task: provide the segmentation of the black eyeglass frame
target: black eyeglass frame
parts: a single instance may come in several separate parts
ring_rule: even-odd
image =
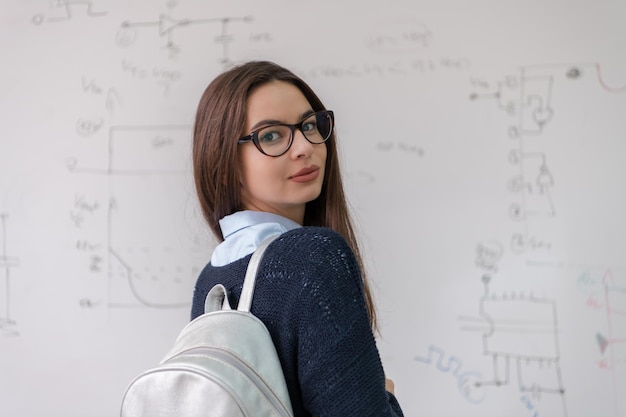
[[[322,110],[310,114],[305,117],[299,122],[295,124],[277,123],[270,124],[257,128],[248,135],[243,137],[238,140],[238,144],[243,144],[252,141],[257,149],[263,154],[270,157],[279,157],[285,154],[292,146],[295,132],[296,129],[300,130],[307,141],[313,144],[321,144],[326,142],[332,135],[335,126],[334,113],[332,110]],[[281,153],[277,155],[271,155],[266,153],[262,148],[259,142],[258,133],[262,130],[274,126],[281,126],[288,127],[291,133],[289,142],[285,150]],[[313,142],[307,137],[306,133],[302,130],[303,124],[313,116],[315,116],[317,121],[318,115],[328,114],[330,121],[332,124],[329,134],[322,142]]]

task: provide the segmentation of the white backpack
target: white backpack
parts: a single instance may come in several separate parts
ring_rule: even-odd
[[[252,256],[246,274],[237,311],[230,309],[225,288],[221,283],[212,288],[206,298],[205,313],[192,321],[182,330],[173,347],[158,366],[141,374],[130,383],[122,400],[121,417],[194,417],[198,416],[217,417],[250,417],[292,417],[293,413],[282,369],[270,334],[262,322],[250,313],[250,309],[258,266],[265,249],[275,237],[263,242]]]

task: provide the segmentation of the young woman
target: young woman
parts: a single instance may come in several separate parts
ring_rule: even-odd
[[[237,305],[251,253],[269,236],[280,235],[267,249],[259,269],[251,311],[264,322],[271,334],[283,368],[295,416],[403,416],[393,392],[393,383],[385,377],[373,333],[376,329],[376,316],[344,195],[335,141],[334,116],[304,81],[285,68],[270,62],[248,62],[223,73],[210,83],[200,100],[194,129],[193,158],[195,185],[204,217],[220,242],[197,281],[193,300],[192,319],[203,313],[205,296],[214,285],[220,283],[228,289],[231,307]]]

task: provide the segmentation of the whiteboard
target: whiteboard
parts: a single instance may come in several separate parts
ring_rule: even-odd
[[[190,140],[195,108],[205,86],[228,65],[251,59],[271,59],[290,68],[308,81],[335,115],[345,181],[379,310],[381,329],[378,345],[387,376],[393,379],[405,415],[552,417],[626,417],[626,186],[626,3],[622,1],[424,1],[392,0],[385,2],[203,1],[199,0],[139,1],[3,0],[0,5],[1,76],[0,96],[0,416],[116,416],[125,387],[134,376],[159,362],[188,318],[193,284],[216,244],[200,217],[190,174]]]

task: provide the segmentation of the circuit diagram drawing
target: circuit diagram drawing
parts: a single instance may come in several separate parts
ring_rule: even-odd
[[[550,243],[545,241],[529,232],[528,223],[537,218],[551,218],[557,215],[557,208],[552,195],[554,187],[558,185],[549,163],[550,158],[542,142],[548,140],[546,130],[549,124],[553,121],[555,114],[552,97],[556,76],[550,71],[538,72],[522,66],[517,74],[508,76],[497,82],[492,90],[473,93],[468,97],[472,100],[490,99],[495,101],[498,108],[512,119],[506,137],[513,142],[512,148],[508,155],[508,162],[517,173],[511,175],[505,186],[515,197],[509,208],[509,216],[513,222],[523,224],[518,232],[512,233],[510,245],[513,252],[520,253],[533,249],[550,247]],[[570,69],[569,78],[577,78],[581,73]]]
[[[540,216],[553,217],[556,213],[551,191],[554,186],[554,179],[550,170],[547,164],[547,158],[545,152],[524,152],[512,151],[509,155],[509,163],[520,166],[520,174],[511,178],[508,184],[508,190],[514,193],[520,193],[524,195],[523,204],[515,204],[511,205],[510,212],[511,217],[515,220],[521,220],[525,217],[530,216]]]
[[[8,218],[8,213],[0,213],[0,304],[0,336],[15,336],[19,334],[17,331],[17,323],[13,317],[12,313],[11,298],[12,294],[11,283],[12,277],[11,273],[13,268],[19,266],[19,260],[16,256],[11,256],[8,251],[8,232],[7,228]]]
[[[191,189],[187,150],[191,127],[180,125],[157,125],[152,126],[113,126],[109,129],[108,144],[109,153],[107,166],[100,169],[72,167],[74,173],[103,175],[107,178],[109,190],[108,205],[103,209],[106,213],[106,251],[93,266],[97,271],[104,264],[107,274],[107,306],[115,308],[137,307],[164,308],[182,308],[190,305],[190,293],[202,265],[192,259],[198,251],[198,246],[183,234],[189,231],[178,220],[188,215]]]
[[[53,10],[49,16],[44,13],[37,13],[31,20],[33,24],[38,25],[45,23],[50,23],[67,21],[77,16],[85,16],[91,18],[106,16],[107,12],[101,10],[94,6],[93,1],[69,0],[55,0],[50,2]]]
[[[501,387],[515,385],[520,394],[526,396],[528,402],[534,402],[537,408],[561,409],[560,416],[568,416],[565,392],[560,364],[559,333],[556,304],[554,300],[523,293],[510,292],[499,295],[491,292],[489,286],[492,275],[486,274],[483,278],[484,293],[479,302],[479,319],[464,318],[467,323],[462,326],[462,330],[481,332],[483,354],[491,359],[492,367],[492,377],[474,383],[477,387]],[[559,405],[554,404],[555,399]]]
[[[491,372],[480,369],[482,374],[491,376],[475,382],[476,387],[510,394],[513,389],[522,399],[522,404],[533,415],[569,416],[568,406],[579,400],[571,393],[578,387],[563,376],[570,376],[569,347],[563,357],[560,343],[566,344],[570,335],[560,336],[568,326],[559,324],[557,299],[509,289],[494,291],[492,278],[498,270],[498,262],[505,252],[513,254],[518,261],[525,258],[527,266],[556,268],[558,277],[568,268],[600,268],[614,258],[576,247],[578,235],[560,239],[564,225],[571,227],[573,219],[603,226],[595,205],[581,203],[576,197],[576,184],[602,189],[593,204],[606,204],[605,197],[613,198],[611,175],[588,176],[584,171],[585,164],[592,165],[594,160],[612,161],[611,155],[593,154],[588,149],[611,149],[620,140],[609,129],[589,128],[595,120],[606,120],[599,103],[615,103],[626,88],[612,86],[604,80],[600,66],[594,63],[570,65],[541,65],[520,67],[514,75],[503,77],[494,84],[475,82],[475,92],[468,97],[473,102],[485,101],[494,106],[487,110],[507,117],[498,119],[499,136],[508,167],[504,183],[511,201],[507,212],[513,231],[498,241],[485,241],[477,246],[476,266],[482,269],[483,292],[479,300],[479,317],[460,317],[462,330],[480,333],[481,347]],[[596,344],[597,366],[606,372],[602,387],[613,387],[609,393],[616,416],[620,416],[626,408],[622,393],[626,385],[623,377],[626,353],[626,287],[610,270],[600,279],[580,279],[589,295],[587,302],[595,317],[586,317],[585,330],[593,329],[585,340],[590,347]],[[580,243],[594,240],[587,233],[580,235]],[[543,275],[530,272],[529,282]],[[578,160],[572,157],[580,149]],[[592,263],[586,257],[598,259]],[[599,239],[605,234],[598,232]]]
[[[123,21],[117,34],[116,39],[117,44],[124,47],[132,45],[136,41],[138,31],[144,28],[151,28],[156,29],[159,37],[165,40],[164,48],[168,51],[170,58],[176,58],[181,51],[180,44],[175,41],[175,33],[179,30],[193,26],[204,25],[219,25],[219,34],[214,37],[214,41],[221,46],[221,56],[218,62],[224,66],[231,63],[231,55],[230,50],[231,44],[235,41],[235,37],[230,33],[230,26],[234,23],[244,23],[253,21],[253,17],[249,16],[237,17],[197,18],[192,19],[188,18],[177,19],[169,14],[160,14],[157,19],[142,21]]]
[[[568,100],[563,98],[572,94],[570,90],[585,93],[593,89],[610,93],[625,93],[626,87],[613,87],[604,82],[599,64],[587,64],[521,66],[515,75],[506,76],[488,87],[476,85],[475,91],[468,96],[471,101],[491,100],[501,112],[509,118],[507,132],[502,132],[502,137],[511,144],[507,158],[512,172],[506,183],[506,188],[512,197],[508,215],[517,231],[511,234],[510,249],[517,254],[540,250],[552,250],[553,244],[545,235],[545,227],[559,215],[560,210],[554,195],[560,185],[559,172],[554,172],[555,158],[561,160],[568,143],[556,143],[556,137],[567,137],[574,133],[561,123],[556,122],[570,119],[561,114],[581,106],[571,106],[567,109],[557,108],[555,90],[564,97],[558,97],[560,105],[577,104],[575,95]]]

